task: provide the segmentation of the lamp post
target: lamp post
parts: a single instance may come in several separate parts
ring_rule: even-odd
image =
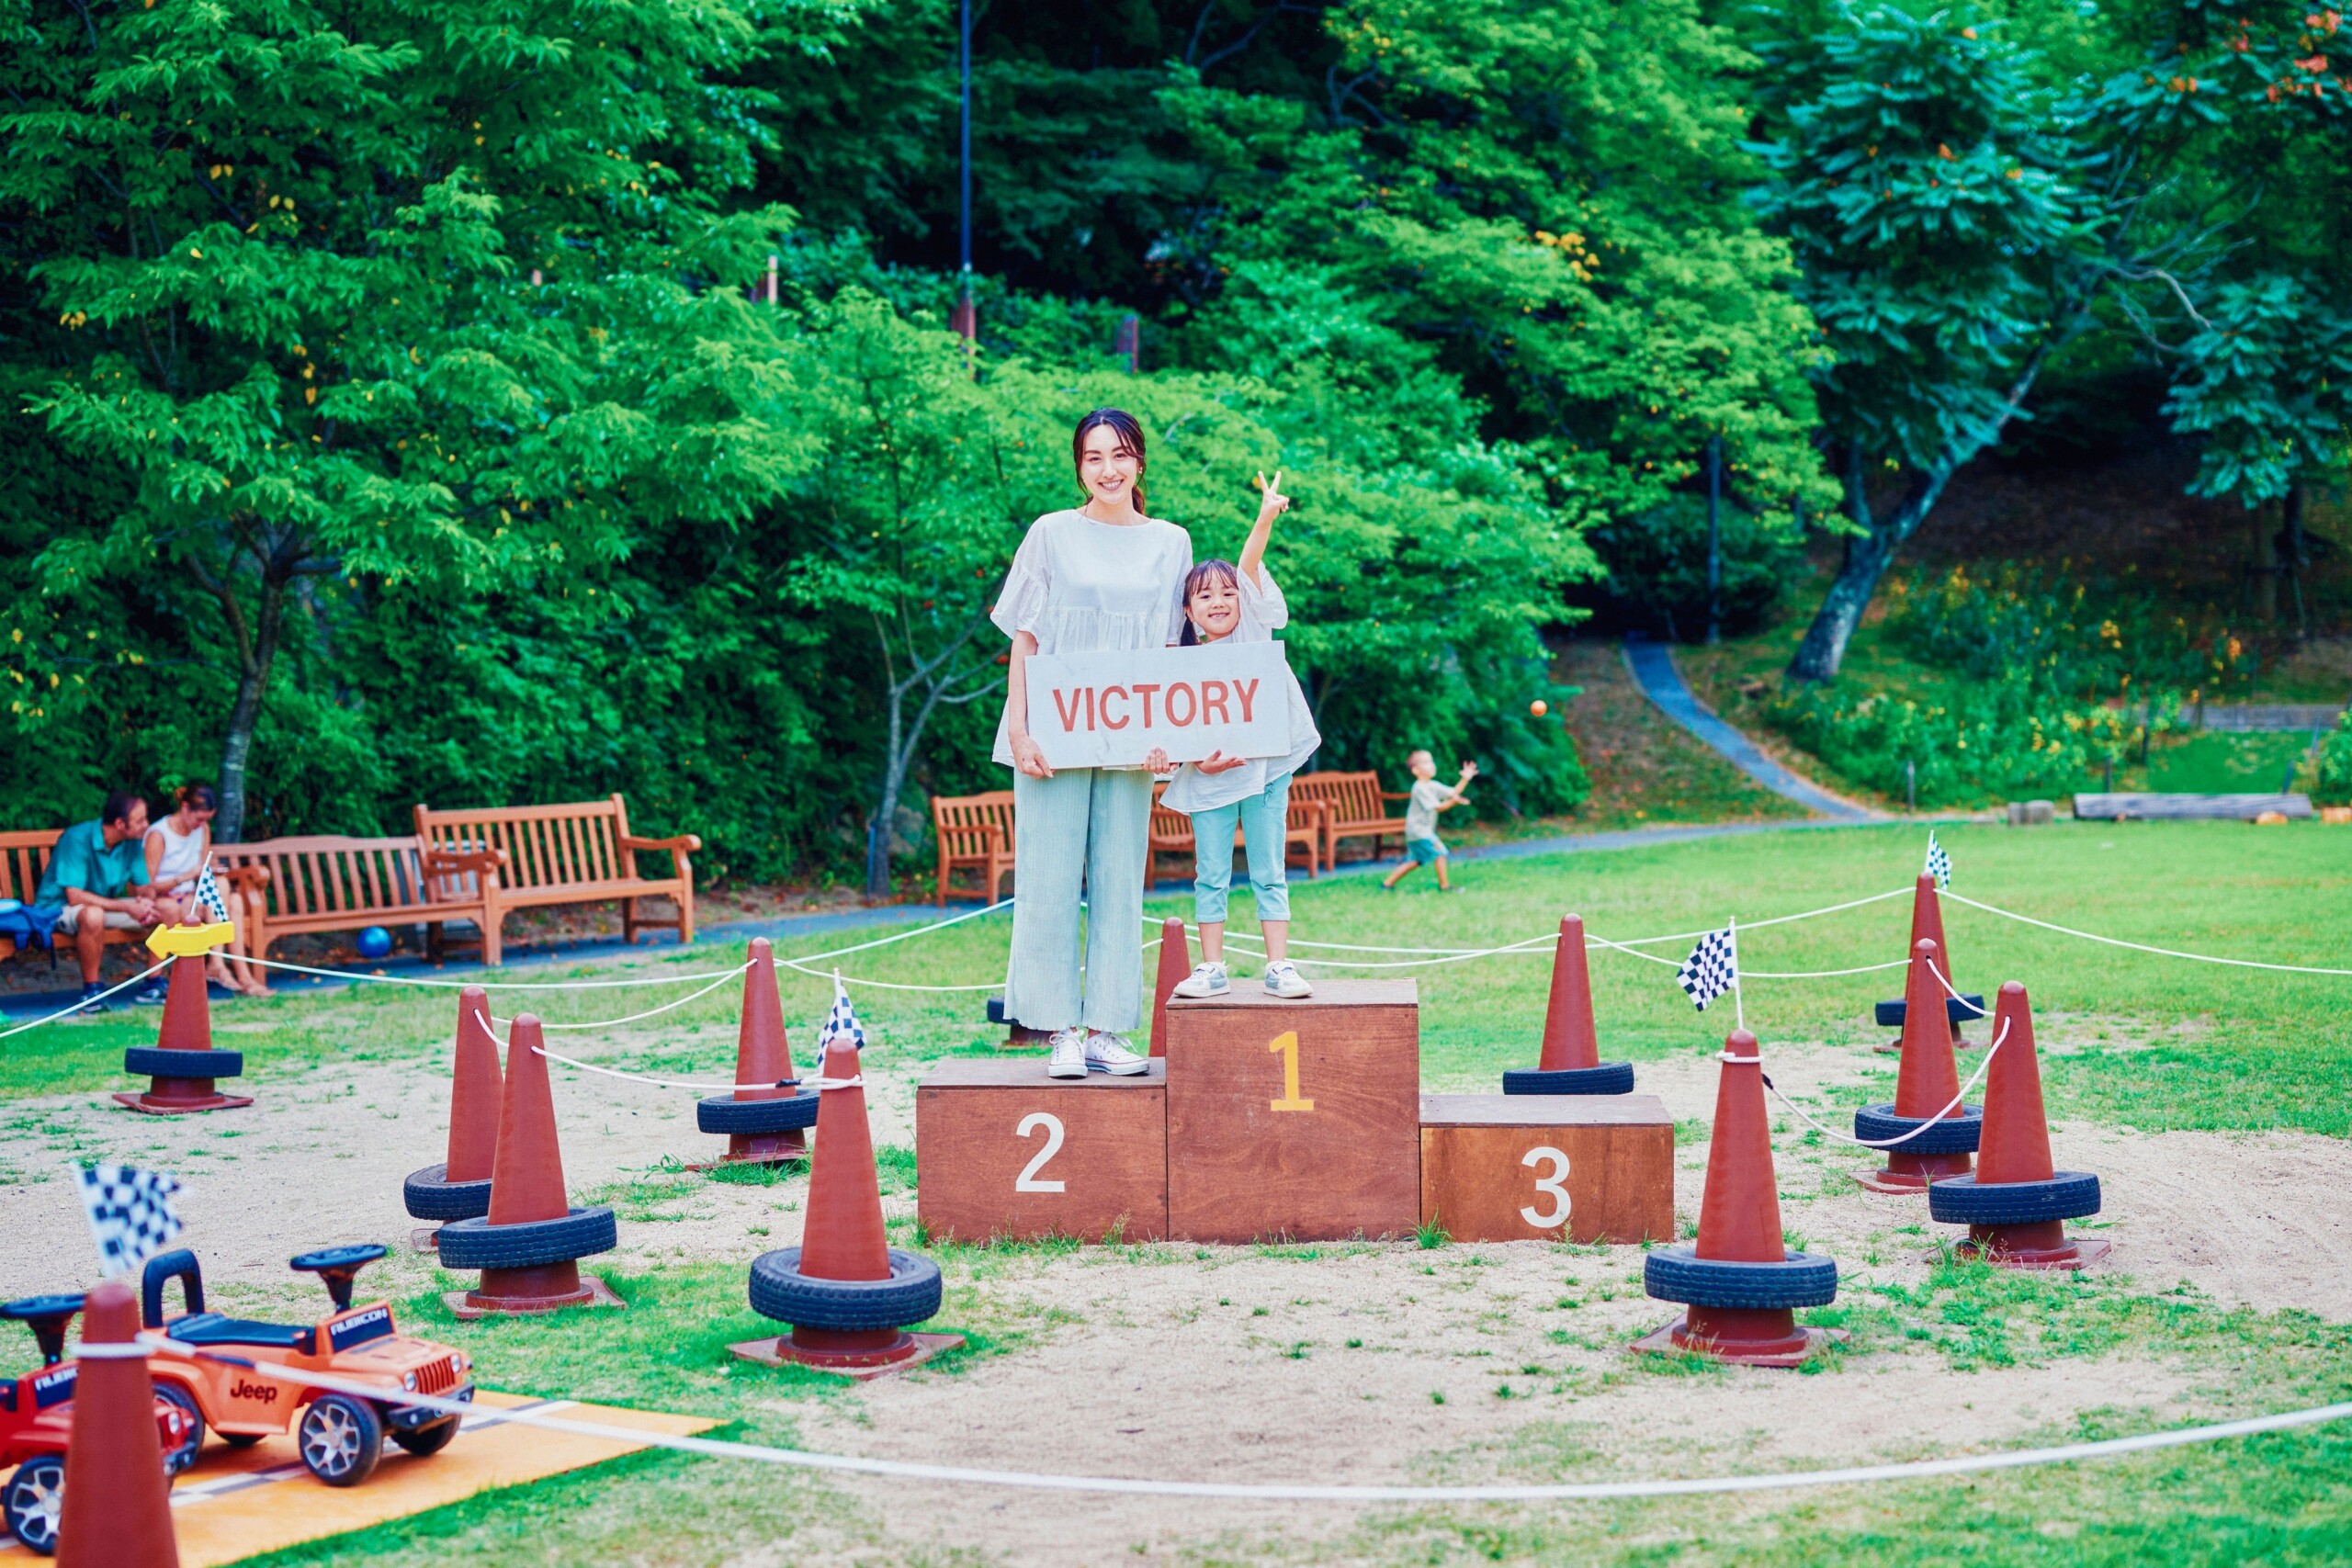
[[[971,287],[972,266],[971,68],[971,0],[961,0],[959,19],[960,152],[959,299],[952,316],[952,328],[971,344],[977,341],[977,312]]]

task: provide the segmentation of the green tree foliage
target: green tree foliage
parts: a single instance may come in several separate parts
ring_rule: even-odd
[[[2335,137],[2346,110],[2333,55],[2338,23],[2302,6],[2214,6],[2194,0],[2134,16],[2109,60],[2064,75],[2007,27],[1973,8],[1930,12],[1838,4],[1808,38],[1767,42],[1769,140],[1760,148],[1775,176],[1758,193],[1764,209],[1792,242],[1832,362],[1819,372],[1825,430],[1839,455],[1849,535],[1844,566],[1790,668],[1800,679],[1827,680],[1883,572],[1958,472],[2025,414],[2038,379],[2056,356],[2090,333],[2127,331],[2179,378],[2172,408],[2182,428],[2214,434],[2199,484],[2259,500],[2284,470],[2334,450],[2324,429],[2343,420],[2343,396],[2306,379],[2331,365],[2342,331],[2323,310],[2313,337],[2287,351],[2298,287],[2245,279],[2259,170],[2233,157],[2255,143]],[[2246,462],[2248,451],[2285,447],[2285,463]]]

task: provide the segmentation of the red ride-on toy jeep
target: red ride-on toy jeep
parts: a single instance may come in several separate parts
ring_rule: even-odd
[[[398,1334],[388,1302],[353,1306],[354,1280],[360,1268],[385,1256],[386,1247],[373,1244],[334,1247],[300,1255],[289,1261],[293,1269],[319,1274],[330,1294],[334,1311],[309,1326],[241,1320],[205,1311],[199,1265],[193,1253],[180,1248],[149,1261],[142,1280],[142,1321],[193,1354],[189,1359],[161,1352],[149,1362],[158,1391],[185,1393],[223,1440],[240,1449],[275,1433],[294,1432],[304,1466],[330,1486],[357,1485],[376,1468],[386,1436],[413,1455],[431,1455],[446,1446],[458,1430],[459,1416],[401,1403],[404,1392],[469,1403],[473,1395],[470,1358],[452,1348]],[[274,1374],[277,1368],[322,1375],[382,1390],[380,1397],[326,1392]],[[175,1278],[182,1284],[187,1313],[167,1322],[163,1312],[165,1288]]]
[[[52,1294],[0,1304],[0,1315],[26,1322],[34,1333],[45,1363],[40,1371],[0,1382],[0,1467],[15,1467],[0,1495],[0,1513],[20,1544],[44,1556],[54,1551],[62,1506],[65,1455],[69,1443],[78,1363],[62,1359],[65,1327],[85,1303],[79,1294]],[[175,1475],[193,1461],[201,1434],[193,1401],[183,1393],[158,1388],[154,1408],[166,1476]]]

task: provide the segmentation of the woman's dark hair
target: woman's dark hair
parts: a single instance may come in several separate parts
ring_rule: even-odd
[[[200,811],[218,811],[218,797],[210,785],[201,783],[189,783],[182,785],[175,791],[173,798],[175,807],[190,808]]]
[[[1082,418],[1073,434],[1073,468],[1082,471],[1085,440],[1091,430],[1099,427],[1110,427],[1122,445],[1133,453],[1140,468],[1145,460],[1146,445],[1142,428],[1131,414],[1116,408],[1099,408]],[[1138,514],[1147,512],[1144,492],[1139,479],[1132,488],[1133,504]]]
[[[1212,581],[1220,581],[1238,590],[1239,582],[1238,568],[1220,558],[1196,563],[1188,573],[1183,584],[1182,603],[1188,609],[1191,599],[1199,589]],[[1180,637],[1180,646],[1196,646],[1200,644],[1197,628],[1187,613]]]

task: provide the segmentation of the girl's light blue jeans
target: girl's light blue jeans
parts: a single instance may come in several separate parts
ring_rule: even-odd
[[[1195,920],[1213,923],[1226,920],[1233,862],[1232,848],[1236,825],[1240,828],[1246,851],[1246,862],[1260,921],[1290,919],[1286,871],[1286,829],[1291,774],[1284,773],[1257,795],[1226,806],[1196,811],[1192,816],[1196,852]]]
[[[1006,990],[1006,1015],[1029,1028],[1050,1031],[1078,1026],[1124,1034],[1136,1030],[1141,1019],[1142,906],[1153,779],[1143,770],[1064,769],[1044,780],[1015,773],[1015,902]],[[1080,967],[1080,897],[1086,904],[1083,981]]]

